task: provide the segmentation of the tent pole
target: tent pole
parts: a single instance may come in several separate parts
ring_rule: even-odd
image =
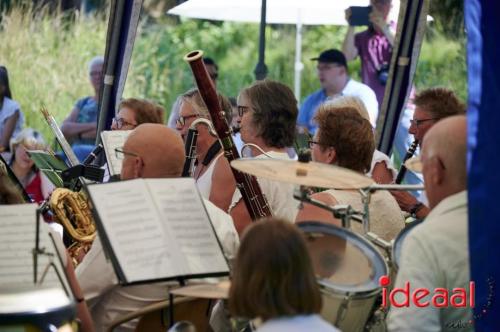
[[[258,62],[255,68],[254,73],[257,80],[261,80],[266,78],[268,71],[267,67],[265,63],[265,38],[266,16],[266,0],[262,0],[261,13],[260,31],[259,36],[259,57]]]

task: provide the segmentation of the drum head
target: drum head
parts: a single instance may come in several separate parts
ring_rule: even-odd
[[[296,225],[305,233],[308,248],[312,261],[315,273],[318,278],[320,285],[339,291],[347,293],[356,293],[369,292],[380,288],[378,281],[380,277],[387,274],[388,269],[383,257],[373,245],[360,236],[346,229],[332,225],[318,222],[301,222]]]
[[[392,261],[394,265],[395,265],[397,269],[400,265],[399,266],[401,256],[402,246],[404,241],[412,229],[423,221],[424,220],[416,220],[416,221],[409,223],[397,236],[394,241],[392,251]]]
[[[0,330],[2,330],[1,326],[12,325],[14,326],[26,324],[34,325],[42,330],[46,330],[47,326],[54,326],[59,327],[73,320],[76,316],[75,306],[66,295],[62,289],[54,288],[35,288],[27,289],[26,288],[0,288]]]

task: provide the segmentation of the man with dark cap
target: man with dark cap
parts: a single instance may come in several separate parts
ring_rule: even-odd
[[[297,122],[300,129],[313,134],[316,130],[317,126],[313,121],[314,115],[321,104],[326,101],[341,96],[354,96],[360,98],[369,112],[371,125],[375,126],[378,114],[378,104],[376,96],[373,90],[366,85],[351,79],[348,74],[348,70],[346,58],[341,51],[334,49],[329,49],[321,53],[318,57],[310,59],[317,62],[317,74],[321,85],[321,89],[306,97],[300,109]]]

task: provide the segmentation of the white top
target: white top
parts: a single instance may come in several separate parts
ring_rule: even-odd
[[[342,96],[351,96],[360,98],[363,102],[369,114],[370,122],[374,128],[376,125],[377,119],[378,117],[379,107],[375,92],[367,85],[351,79],[350,78],[348,82],[342,92]]]
[[[370,231],[387,241],[394,239],[405,226],[404,217],[394,197],[387,191],[377,191],[371,195],[369,207],[370,221]],[[350,205],[354,209],[358,211],[363,211],[362,196],[358,191],[352,190],[337,190],[331,189],[324,192],[329,194],[340,204]],[[359,223],[355,221],[351,221],[351,230],[359,234],[363,234],[363,226]]]
[[[19,117],[12,135],[12,138],[16,136],[22,129],[24,122],[24,116],[20,109],[20,105],[15,101],[7,97],[4,97],[2,109],[1,107],[0,112],[0,133],[3,132],[5,124],[8,118],[12,117],[16,112],[19,112]]]
[[[298,211],[299,201],[293,198],[293,194],[295,189],[295,185],[288,183],[276,181],[258,177],[257,179],[262,191],[266,198],[271,208],[272,213],[274,217],[281,218],[294,223]],[[266,153],[272,158],[279,159],[290,159],[289,155],[285,152],[280,152],[270,151]],[[229,213],[242,197],[239,189],[235,189],[229,209]],[[254,157],[258,159],[270,158],[264,154]]]
[[[306,331],[323,332],[339,332],[340,330],[335,327],[322,319],[319,315],[300,315],[298,316],[286,317],[271,319],[265,322],[259,327],[257,328],[256,332],[302,332]]]
[[[100,240],[97,236],[90,250],[76,270],[77,278],[86,300],[97,331],[106,331],[114,320],[121,316],[137,310],[147,305],[164,300],[168,298],[168,287],[178,284],[174,282],[165,282],[142,285],[127,286],[123,287],[118,284],[118,280],[112,266],[111,262],[107,260]],[[231,217],[208,201],[204,200],[205,206],[224,251],[225,256],[230,260],[235,255],[240,242]],[[137,319],[122,325],[114,331],[134,331]]]
[[[204,173],[197,179],[196,180],[196,184],[200,193],[204,198],[209,199],[211,190],[213,172],[218,159],[222,156],[223,156],[223,152],[221,152],[209,163],[208,167]]]
[[[397,175],[397,171],[394,167],[389,157],[385,154],[378,150],[374,150],[373,156],[372,159],[370,171],[365,174],[369,177],[370,177],[372,176],[373,170],[376,164],[380,162],[385,162],[386,166],[391,172],[393,176],[394,181]]]
[[[400,267],[395,285],[397,287],[404,287],[405,282],[410,281],[410,292],[416,288],[423,287],[432,291],[429,296],[422,298],[421,302],[428,300],[434,293],[434,289],[439,287],[446,288],[452,294],[452,288],[464,288],[468,291],[470,278],[469,270],[468,225],[467,191],[462,191],[443,200],[431,211],[424,222],[414,228],[408,235],[403,244],[401,258]],[[460,326],[459,331],[473,331],[474,329],[467,324],[472,315],[469,305],[465,308],[455,308],[451,306],[444,308],[436,308],[431,305],[424,307],[416,307],[410,300],[410,306],[399,308],[392,307],[387,318],[389,331],[457,331],[456,326]],[[484,287],[488,287],[486,280],[477,282],[483,283]],[[397,295],[396,301],[403,302]]]

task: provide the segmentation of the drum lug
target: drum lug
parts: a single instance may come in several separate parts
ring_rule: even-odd
[[[335,326],[338,326],[345,318],[345,316],[347,313],[348,306],[352,296],[348,293],[343,297],[342,302],[339,306],[339,308],[337,312],[337,318],[335,324]]]

